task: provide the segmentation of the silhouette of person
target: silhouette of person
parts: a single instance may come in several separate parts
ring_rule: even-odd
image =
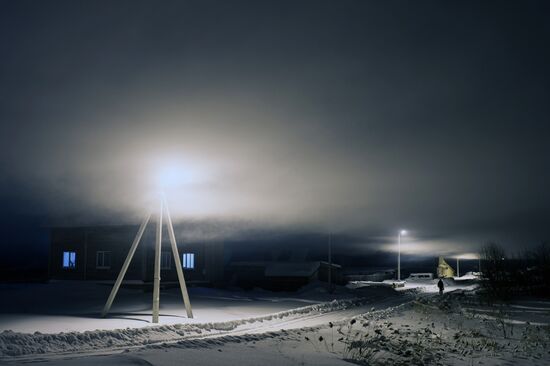
[[[444,290],[444,284],[441,278],[440,278],[437,284],[437,285],[439,289],[439,294],[442,295]]]

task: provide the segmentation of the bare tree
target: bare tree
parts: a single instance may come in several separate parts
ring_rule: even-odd
[[[489,302],[496,299],[504,299],[508,297],[509,293],[509,287],[510,275],[507,270],[506,265],[506,254],[503,248],[497,243],[492,242],[486,244],[481,251],[481,255],[483,263],[483,281],[482,283]]]
[[[530,264],[533,264],[528,269],[529,276],[532,287],[532,292],[537,295],[550,296],[550,244],[547,242],[543,242],[535,248],[531,253],[530,258]]]

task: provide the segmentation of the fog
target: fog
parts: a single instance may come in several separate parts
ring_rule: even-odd
[[[35,3],[22,1],[3,4],[0,14],[0,43],[3,55],[0,65],[0,193],[5,215],[17,214],[18,220],[39,216],[44,225],[71,225],[138,222],[147,210],[158,210],[159,178],[167,174],[172,178],[162,187],[176,222],[215,222],[218,235],[234,235],[254,227],[283,231],[334,232],[362,237],[372,246],[386,250],[400,228],[412,229],[411,242],[419,242],[411,251],[469,253],[488,240],[499,240],[512,249],[548,239],[549,171],[548,137],[548,41],[550,35],[545,4],[442,4],[437,2],[380,4],[357,2],[233,2],[145,2]]]

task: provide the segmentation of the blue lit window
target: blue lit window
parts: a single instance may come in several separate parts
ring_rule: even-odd
[[[62,264],[63,268],[70,269],[74,269],[76,266],[76,253],[72,251],[64,251],[63,254],[63,260]]]
[[[183,268],[189,269],[193,269],[195,268],[194,261],[194,253],[183,253],[182,256],[183,262],[182,264]]]

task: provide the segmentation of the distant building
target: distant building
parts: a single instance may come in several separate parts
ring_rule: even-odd
[[[433,280],[433,273],[411,273],[407,279],[408,280],[410,281]]]
[[[352,268],[345,269],[344,274],[345,280],[350,281],[368,281],[381,282],[388,279],[393,279],[396,275],[396,269],[380,268]]]
[[[60,227],[51,229],[49,260],[49,275],[50,279],[73,280],[114,281],[118,275],[136,234],[138,230],[138,226],[100,226],[96,227]],[[210,243],[178,243],[178,250],[186,282],[190,284],[216,285],[222,283],[224,276],[224,248],[222,243]],[[153,281],[154,257],[155,225],[149,225],[146,230],[136,251],[125,277],[125,281],[141,283]],[[168,234],[164,228],[161,249],[161,275],[163,284],[177,281],[177,274],[170,244],[168,238]]]
[[[303,246],[286,247],[277,242],[259,246],[246,243],[224,242],[217,242],[186,243],[178,242],[178,250],[186,282],[191,285],[214,286],[236,285],[245,288],[259,287],[271,290],[293,291],[314,281],[328,282],[329,270],[332,284],[344,284],[341,265],[324,261]],[[50,229],[49,278],[56,280],[80,280],[114,282],[118,275],[138,230],[138,226],[58,227]],[[146,229],[124,279],[126,285],[150,283],[153,279],[154,263],[154,249],[156,225],[151,224]],[[161,285],[177,284],[177,274],[167,231],[164,227],[161,254]]]
[[[450,278],[455,276],[455,272],[453,268],[445,261],[443,257],[440,256],[438,265],[437,269],[437,273],[438,277],[443,278]]]
[[[316,280],[328,282],[330,268],[331,282],[334,284],[343,284],[343,280],[341,266],[337,264],[319,261],[250,261],[248,262],[232,262],[228,270],[232,284],[245,288],[259,287],[271,290],[278,291],[285,290],[290,291],[295,290]]]

